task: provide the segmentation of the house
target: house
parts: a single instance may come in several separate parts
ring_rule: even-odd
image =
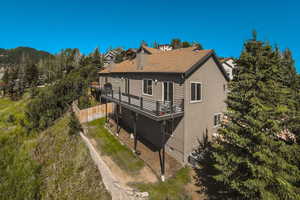
[[[160,49],[162,51],[169,51],[173,50],[173,47],[171,45],[167,44],[161,44],[163,45],[158,45],[158,49]]]
[[[224,59],[220,59],[220,63],[221,62],[224,69],[226,71],[227,75],[230,79],[231,81],[233,78],[233,70],[235,67],[234,60],[231,58],[222,58]]]
[[[164,156],[166,152],[178,161],[183,164],[187,163],[191,154],[199,144],[198,140],[202,140],[206,135],[210,138],[220,124],[222,112],[226,109],[225,101],[226,97],[226,86],[228,79],[226,73],[213,50],[200,50],[195,47],[183,48],[170,51],[163,51],[145,46],[141,46],[137,51],[136,57],[131,60],[127,60],[117,64],[112,64],[105,69],[99,72],[99,88],[101,98],[107,102],[113,102],[115,106],[114,113],[117,125],[125,127],[132,131],[134,135],[134,151],[137,151],[137,143],[142,142],[148,146],[151,150],[158,152],[161,159],[161,169],[162,177],[164,177]]]
[[[112,49],[108,51],[103,55],[104,61],[104,65],[105,67],[110,64],[114,62],[116,58],[116,56],[124,51],[122,48],[115,48],[117,49]]]

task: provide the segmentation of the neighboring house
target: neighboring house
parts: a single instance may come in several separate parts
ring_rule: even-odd
[[[99,72],[99,81],[101,96],[104,99],[115,104],[114,114],[116,117],[116,123],[132,131],[135,136],[135,152],[138,141],[142,142],[152,150],[158,152],[162,157],[162,175],[164,175],[164,154],[165,150],[178,161],[183,164],[187,163],[191,154],[203,139],[207,135],[210,139],[220,124],[222,114],[226,108],[225,102],[226,96],[226,86],[228,79],[227,75],[213,50],[199,50],[195,47],[183,48],[165,52],[157,49],[141,46],[137,52],[136,58],[132,60],[127,60],[117,64],[112,64],[105,69]]]
[[[169,51],[173,50],[173,47],[171,45],[167,44],[162,44],[164,45],[159,45],[158,48],[159,49],[162,51]]]
[[[227,74],[227,75],[230,79],[231,81],[233,78],[233,70],[235,67],[234,60],[231,58],[223,58],[225,59],[220,59],[220,63],[221,62],[223,67]]]
[[[120,48],[118,48],[110,50],[104,54],[104,67],[105,67],[110,64],[114,62],[117,55],[121,53],[123,52],[121,51],[125,51],[124,50]]]

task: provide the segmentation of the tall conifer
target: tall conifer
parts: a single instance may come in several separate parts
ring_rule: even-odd
[[[227,101],[228,111],[226,114],[228,121],[219,129],[220,139],[217,143],[213,145],[213,156],[216,162],[215,167],[220,173],[214,177],[217,181],[224,183],[229,188],[240,195],[239,199],[300,199],[299,188],[300,177],[299,164],[299,145],[285,141],[279,138],[278,134],[289,127],[288,120],[290,116],[293,112],[290,105],[293,105],[292,99],[286,98],[290,92],[290,88],[281,81],[277,81],[286,73],[282,69],[282,57],[278,50],[272,48],[269,44],[256,40],[256,34],[254,34],[253,39],[246,42],[240,57],[236,62],[238,67],[236,75],[233,80],[229,85],[230,90]]]

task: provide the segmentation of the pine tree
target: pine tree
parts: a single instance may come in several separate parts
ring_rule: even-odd
[[[101,55],[98,48],[96,48],[92,55],[92,62],[99,70],[102,66],[102,60]]]
[[[278,77],[278,81],[283,82],[281,83],[290,89],[289,94],[288,92],[286,96],[289,100],[289,107],[292,111],[288,119],[288,122],[290,126],[289,128],[291,132],[295,133],[297,135],[300,140],[300,89],[298,80],[298,76],[296,70],[295,63],[292,57],[292,53],[289,49],[285,49],[281,54],[281,69],[283,73]]]
[[[293,105],[292,99],[287,98],[287,94],[291,92],[289,87],[285,86],[282,81],[277,81],[286,73],[282,69],[282,58],[278,51],[273,49],[269,44],[256,40],[256,34],[253,34],[253,39],[246,42],[240,57],[236,62],[238,67],[236,75],[233,80],[229,85],[230,91],[227,102],[228,108],[227,116],[228,122],[224,123],[218,132],[221,136],[219,141],[213,145],[213,156],[216,162],[214,166],[220,173],[214,177],[216,181],[224,183],[231,191],[240,194],[239,199],[300,199],[299,186],[300,178],[299,163],[299,145],[292,143],[288,143],[278,138],[278,134],[289,127],[288,119],[293,112],[290,107]]]
[[[182,43],[180,39],[178,38],[173,39],[171,41],[171,46],[174,48],[172,49],[177,49],[182,48]]]
[[[74,112],[71,112],[71,116],[70,119],[69,124],[68,124],[70,129],[69,130],[69,134],[72,135],[78,134],[81,130],[82,132],[82,128],[81,125]]]
[[[25,79],[28,86],[29,84],[29,87],[31,87],[37,84],[39,75],[38,69],[36,65],[34,64],[28,64],[27,66],[26,64],[25,73]]]
[[[182,41],[182,48],[186,48],[191,46],[191,45],[188,41],[184,41],[183,43]]]

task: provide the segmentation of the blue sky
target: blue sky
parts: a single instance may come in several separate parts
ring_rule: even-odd
[[[137,47],[143,39],[151,44],[155,41],[162,43],[166,43],[177,36],[183,40],[198,41],[207,49],[213,49],[221,56],[239,56],[243,42],[250,37],[253,29],[257,30],[259,39],[268,40],[273,44],[277,44],[283,49],[288,47],[292,50],[299,73],[300,69],[300,1],[292,0],[281,1],[277,0],[254,0],[250,1],[234,0],[221,1],[187,0],[183,1],[173,0],[154,0],[148,1],[144,0],[119,1],[81,0],[31,0],[23,1],[12,0],[8,1],[0,0],[0,48],[11,48],[19,46],[29,46],[54,53],[64,48],[78,48],[84,53],[88,53],[98,46],[102,52],[111,47]]]

